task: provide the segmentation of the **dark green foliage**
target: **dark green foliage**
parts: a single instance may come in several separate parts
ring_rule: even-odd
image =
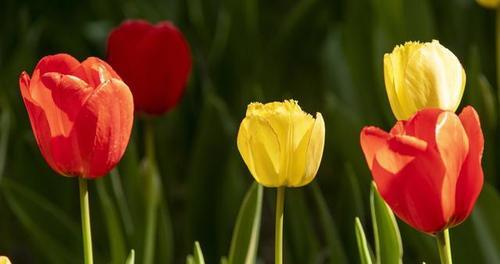
[[[497,190],[500,186],[499,166],[498,87],[495,74],[494,12],[482,9],[472,0],[455,1],[405,0],[345,0],[341,1],[309,0],[290,1],[166,0],[134,1],[0,0],[0,254],[10,255],[14,263],[82,263],[77,180],[56,175],[45,163],[36,145],[19,91],[18,77],[22,70],[31,71],[42,56],[59,52],[68,52],[80,59],[90,56],[105,58],[106,35],[125,18],[144,18],[154,22],[166,19],[172,20],[185,34],[190,43],[194,61],[193,71],[183,100],[175,110],[155,120],[157,162],[162,179],[163,201],[158,220],[156,263],[184,263],[188,254],[193,254],[193,241],[200,241],[206,263],[218,263],[228,252],[241,201],[253,180],[240,157],[236,147],[236,132],[249,102],[296,98],[307,113],[322,112],[326,123],[326,141],[324,157],[314,187],[287,191],[285,218],[285,263],[359,263],[359,254],[353,229],[354,217],[359,216],[369,244],[374,245],[370,222],[370,175],[359,147],[359,131],[364,124],[389,128],[394,121],[383,86],[383,54],[407,40],[429,41],[436,38],[455,53],[465,67],[468,82],[462,105],[471,104],[480,112],[486,140],[484,163],[487,185],[472,216],[461,226],[450,230],[455,263],[495,263],[499,261],[500,214]],[[115,175],[90,183],[93,238],[96,263],[122,263],[134,248],[136,259],[141,260],[144,225],[144,193],[141,162],[144,153],[142,120],[137,118],[131,143]],[[403,245],[404,263],[437,263],[437,251],[432,238],[418,233],[399,221]],[[274,235],[273,192],[264,191],[258,259],[271,264],[273,257]]]

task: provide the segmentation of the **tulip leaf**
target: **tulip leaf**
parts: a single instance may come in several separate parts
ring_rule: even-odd
[[[347,263],[347,258],[345,254],[343,245],[340,238],[333,218],[328,208],[327,204],[323,195],[317,183],[313,181],[312,188],[314,200],[318,208],[319,216],[319,220],[321,224],[322,230],[325,234],[325,239],[329,250],[330,258],[330,263]]]
[[[260,184],[254,182],[248,191],[244,199],[239,211],[236,223],[234,228],[228,260],[228,264],[238,264],[243,263],[248,264],[255,263],[258,245],[261,219],[263,188]]]
[[[130,251],[130,252],[125,262],[125,264],[134,264],[135,262],[135,250],[133,249],[131,250]]]
[[[30,235],[32,240],[46,258],[49,263],[69,263],[81,257],[81,251],[75,249],[81,249],[81,234],[77,223],[71,220],[69,216],[49,201],[43,197],[21,185],[16,183],[8,178],[4,178],[2,186],[3,192],[8,205],[11,210]],[[54,230],[54,226],[58,227],[57,231]]]
[[[6,107],[2,112],[0,119],[0,184],[4,173],[5,163],[7,155],[7,150],[9,142],[8,140],[9,138],[9,134],[10,130],[11,122],[10,110]]]
[[[126,249],[125,240],[123,235],[122,226],[119,215],[118,211],[106,187],[105,182],[106,179],[100,179],[95,181],[96,182],[97,192],[100,202],[104,218],[106,222],[109,242],[110,242],[111,259],[111,263],[123,263],[126,257]]]
[[[289,251],[284,251],[289,254],[290,258],[294,259],[299,263],[313,263],[320,262],[318,258],[320,257],[322,250],[319,239],[320,238],[313,234],[316,232],[316,220],[312,215],[313,208],[310,208],[307,202],[305,193],[302,188],[288,188],[286,191],[285,206],[285,232],[284,230]]]
[[[157,251],[158,258],[162,260],[164,264],[169,264],[173,262],[174,248],[173,250],[174,244],[172,225],[171,218],[168,206],[168,202],[164,199],[160,201],[158,225],[157,233],[158,231],[158,245],[161,250]]]
[[[358,249],[360,256],[360,263],[363,264],[372,264],[372,260],[368,242],[367,241],[362,225],[360,220],[357,216],[355,219],[355,232],[357,241]]]
[[[193,257],[194,261],[195,264],[205,264],[204,258],[203,255],[201,248],[201,247],[198,241],[197,240],[194,244],[194,253]]]
[[[477,238],[484,257],[485,263],[500,263],[500,211],[497,209],[500,204],[500,196],[493,186],[485,184],[476,205],[471,217]]]
[[[374,182],[372,182],[371,188],[370,199],[371,212],[375,242],[376,256],[376,262],[379,264],[383,264],[402,263],[403,250],[402,245],[401,238],[397,222],[393,213],[379,194]]]
[[[117,203],[117,205],[123,224],[126,233],[129,238],[134,230],[134,226],[131,213],[130,211],[130,207],[125,194],[122,181],[121,180],[121,176],[118,171],[118,168],[114,168],[110,173],[109,177],[110,179],[114,197]]]

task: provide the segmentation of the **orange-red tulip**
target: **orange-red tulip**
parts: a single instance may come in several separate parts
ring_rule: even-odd
[[[362,130],[360,139],[362,148],[374,180],[381,195],[397,216],[416,229],[426,233],[436,233],[459,224],[467,218],[471,212],[483,185],[483,174],[481,162],[484,141],[478,115],[471,106],[465,108],[459,116],[452,112],[436,109],[425,109],[418,112],[408,121],[398,121],[389,133],[375,127],[366,127]]]
[[[128,87],[108,64],[97,58],[90,57],[81,63],[66,53],[43,57],[35,68],[31,78],[25,71],[20,75],[20,89],[28,113],[35,138],[43,156],[52,169],[65,176],[75,176],[87,178],[95,178],[105,175],[116,165],[123,155],[129,139],[133,122],[133,100],[132,95]]]
[[[172,23],[165,21],[154,25],[142,20],[131,20],[125,22],[110,33],[108,40],[108,61],[128,85],[133,93],[136,111],[154,115],[159,115],[165,113],[177,104],[183,93],[191,68],[191,58],[189,46],[183,35]]]

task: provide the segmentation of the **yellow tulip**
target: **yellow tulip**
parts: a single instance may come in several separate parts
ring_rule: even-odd
[[[439,108],[445,110],[455,111],[459,105],[464,91],[466,79],[465,72],[456,56],[449,50],[440,44],[436,39],[431,42],[424,43],[414,42],[408,42],[401,46],[394,47],[393,52],[384,56],[384,76],[386,89],[392,110],[398,120],[405,120],[409,118],[418,111],[424,108]]]
[[[498,8],[500,4],[500,1],[498,0],[476,0],[478,4],[482,6],[483,7],[487,8],[494,9]]]
[[[11,264],[10,259],[4,256],[0,256],[0,264]]]
[[[266,187],[299,187],[307,184],[313,180],[318,170],[323,153],[325,132],[324,121],[321,114],[317,113],[315,118],[301,110],[297,102],[293,100],[287,100],[283,102],[274,102],[265,104],[257,103],[252,103],[248,105],[246,116],[241,123],[237,139],[237,145],[240,153],[255,180]]]

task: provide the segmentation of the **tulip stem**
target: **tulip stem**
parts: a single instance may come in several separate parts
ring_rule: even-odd
[[[146,190],[145,189],[146,197],[146,223],[144,235],[145,235],[144,242],[144,254],[142,263],[146,264],[150,264],[154,262],[155,246],[158,213],[160,190],[159,188],[160,184],[160,180],[157,171],[155,158],[154,127],[150,120],[146,120],[145,133],[145,152],[147,165],[145,178]]]
[[[84,262],[86,264],[92,264],[93,262],[92,244],[91,231],[90,216],[89,199],[87,183],[87,180],[79,176],[80,207],[81,209],[81,216],[82,230],[83,240]]]
[[[500,87],[500,5],[496,10],[496,31],[495,35],[496,45],[496,60],[497,66],[496,64],[497,74],[497,87]]]
[[[275,235],[275,264],[283,264],[283,229],[284,211],[285,189],[286,188],[282,186],[277,188],[276,204]]]
[[[445,229],[445,230],[436,234],[436,238],[439,251],[440,259],[442,264],[452,264],[452,257],[450,243],[449,233],[449,229]]]

